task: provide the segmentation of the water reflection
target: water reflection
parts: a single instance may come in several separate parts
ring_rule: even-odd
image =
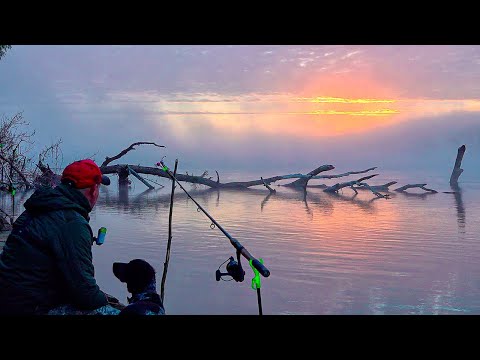
[[[271,192],[270,191],[262,201],[261,204],[261,211],[263,211],[263,209],[266,204],[270,198],[274,193]],[[308,204],[307,207],[308,209]]]
[[[350,196],[346,195],[342,193],[325,193],[326,195],[332,197],[332,203],[336,202],[333,199],[342,201],[347,202],[353,204],[368,214],[373,214],[377,211],[373,205],[373,202],[381,198],[374,195],[372,199],[368,200],[359,199],[357,192]],[[384,201],[387,199],[383,199]]]
[[[462,195],[471,188],[465,184],[463,189],[453,189],[456,211],[454,215],[450,194],[420,194],[391,192],[392,199],[377,198],[369,191],[360,191],[356,195],[350,188],[337,194],[326,193],[319,189],[298,190],[282,188],[273,193],[262,187],[246,190],[186,189],[232,236],[237,238],[254,256],[263,258],[272,274],[268,279],[262,279],[262,299],[264,314],[480,314],[479,261],[480,245],[478,241],[480,210],[480,195],[472,190],[465,204]],[[234,249],[220,232],[209,228],[210,222],[201,214],[196,212],[196,205],[179,188],[175,193],[172,251],[166,290],[166,304],[169,314],[258,314],[255,295],[250,286],[250,269],[245,265],[245,283],[215,282],[214,271],[227,257],[234,254]],[[171,188],[138,192],[144,188],[103,188],[91,221],[92,228],[106,226],[109,230],[108,244],[93,249],[96,271],[100,285],[119,298],[125,299],[124,287],[112,277],[111,264],[115,261],[127,261],[133,258],[147,258],[160,273],[163,266],[168,234],[168,213]],[[466,206],[470,215],[469,228],[466,227]],[[4,205],[8,206],[8,198],[4,198]]]
[[[429,192],[417,193],[405,191],[400,191],[396,193],[399,194],[401,194],[401,196],[419,199],[421,200],[425,200],[429,197],[433,195],[437,195],[438,193]]]
[[[154,209],[158,211],[159,207],[169,206],[170,200],[171,189],[166,190],[162,189],[147,189],[140,193],[134,193],[134,191],[129,185],[120,185],[117,192],[104,188],[102,192],[102,196],[98,199],[98,204],[103,207],[115,209],[120,209],[132,211],[135,210],[143,210]],[[220,191],[212,189],[206,189],[204,190],[199,190],[187,191],[196,199],[198,198],[205,201],[209,200],[215,192],[217,196],[216,201],[216,206],[219,206],[220,202]],[[174,201],[189,200],[188,196],[182,191],[175,190]]]
[[[129,203],[129,186],[125,184],[122,184],[118,186],[118,200],[119,204],[124,205],[122,206],[128,207]]]
[[[455,202],[455,206],[457,213],[457,221],[459,230],[463,233],[465,232],[465,226],[466,220],[465,209],[462,196],[462,190],[460,186],[458,184],[456,185],[451,184],[451,188],[454,196]]]
[[[289,192],[279,192],[273,193],[269,192],[262,201],[260,207],[262,211],[273,194],[275,198],[286,200],[298,199],[304,202],[307,214],[311,217],[313,216],[312,210],[308,204],[307,198],[308,199],[312,200],[312,204],[315,204],[316,208],[320,209],[324,214],[328,215],[332,213],[335,202],[346,202],[352,204],[368,213],[372,214],[376,211],[374,205],[372,204],[380,198],[372,194],[372,198],[368,200],[361,199],[358,194],[354,193],[351,195],[344,194],[343,192],[337,193],[331,193],[320,191],[304,189],[293,189],[289,189]],[[257,191],[265,193],[265,190],[257,190]],[[254,191],[257,189],[250,189],[250,191]]]

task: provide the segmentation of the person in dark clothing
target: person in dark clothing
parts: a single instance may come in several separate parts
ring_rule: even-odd
[[[101,291],[95,280],[92,259],[93,232],[89,224],[89,216],[98,198],[100,185],[110,185],[110,179],[102,174],[98,166],[90,158],[69,164],[63,171],[60,184],[54,188],[44,187],[37,189],[24,204],[25,210],[14,223],[0,257],[0,315],[19,315],[46,314],[54,308],[67,305],[79,313],[116,313],[105,308],[111,305],[119,304],[118,300]]]

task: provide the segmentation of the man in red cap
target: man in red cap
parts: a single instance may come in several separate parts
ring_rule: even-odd
[[[25,210],[15,222],[0,257],[0,314],[13,315],[46,314],[57,308],[68,306],[72,311],[66,313],[115,313],[114,308],[108,309],[113,304],[118,304],[118,300],[101,291],[95,280],[91,249],[94,239],[93,233],[89,223],[89,216],[99,196],[99,185],[110,185],[110,179],[103,174],[98,166],[92,160],[86,159],[73,162],[64,169],[60,184],[54,188],[44,187],[37,190],[24,204]]]

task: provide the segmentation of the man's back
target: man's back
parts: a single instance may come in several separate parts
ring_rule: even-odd
[[[59,185],[55,189],[43,188],[36,191],[25,203],[26,210],[16,221],[0,256],[0,314],[30,314],[44,311],[61,303],[74,302],[78,307],[93,308],[106,304],[105,296],[99,289],[94,279],[91,250],[93,234],[88,223],[91,208],[86,198],[76,190],[64,185]]]

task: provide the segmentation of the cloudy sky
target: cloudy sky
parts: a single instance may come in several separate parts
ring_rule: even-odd
[[[165,145],[166,149],[142,147],[124,157],[127,162],[150,166],[164,155],[170,164],[178,157],[181,170],[216,169],[248,171],[262,169],[274,175],[289,169],[293,172],[308,171],[322,164],[332,164],[342,170],[357,170],[364,166],[377,166],[393,169],[427,169],[450,173],[459,145],[468,145],[463,167],[478,173],[480,163],[474,155],[480,147],[480,46],[415,45],[323,46],[301,46],[287,45],[265,46],[222,45],[214,46],[138,46],[26,46],[12,46],[0,63],[0,117],[10,117],[20,111],[36,132],[36,142],[41,147],[59,139],[63,141],[64,165],[73,160],[92,155],[100,162],[136,141],[153,141]]]

